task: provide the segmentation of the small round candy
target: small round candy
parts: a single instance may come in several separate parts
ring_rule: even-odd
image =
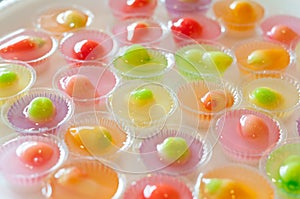
[[[271,30],[266,33],[267,37],[273,40],[278,41],[287,45],[291,45],[293,41],[294,41],[299,38],[298,32],[297,34],[294,30],[293,30],[287,26],[278,24],[278,25],[273,26]]]
[[[251,100],[255,105],[265,108],[269,109],[273,109],[279,106],[283,103],[283,98],[280,93],[268,87],[258,87],[252,91],[249,96]]]
[[[245,114],[240,117],[239,127],[240,135],[247,139],[244,141],[253,142],[254,145],[259,148],[266,149],[268,146],[269,134],[269,130],[267,125],[265,121],[261,118],[260,117],[253,114]]]
[[[85,27],[88,19],[88,17],[87,15],[76,10],[66,10],[58,15],[56,19],[58,23],[63,25],[71,29],[80,28]]]
[[[290,155],[285,159],[283,163],[280,167],[279,170],[279,174],[283,187],[286,191],[291,193],[295,193],[299,194],[300,192],[300,156],[298,155]]]
[[[52,100],[46,97],[37,97],[33,99],[28,106],[27,112],[28,116],[29,119],[35,122],[42,122],[47,121],[51,119],[55,113],[55,107],[53,104]]]
[[[176,162],[177,163],[184,163],[188,158],[190,154],[189,147],[185,139],[180,137],[167,137],[162,143],[157,145],[157,150],[163,161],[166,161],[170,163]]]
[[[275,48],[273,49],[261,49],[255,50],[248,55],[247,59],[247,63],[253,67],[253,68],[258,70],[267,69],[280,70],[285,68],[290,62],[290,56],[288,52],[285,49],[281,48]]]
[[[131,46],[126,50],[126,51],[122,57],[126,63],[134,66],[138,66],[146,63],[150,60],[150,56],[146,48],[141,45],[135,44]]]
[[[12,85],[18,80],[18,76],[15,72],[7,70],[1,70],[0,73],[0,88],[3,88],[8,87]]]
[[[142,106],[153,102],[154,100],[153,92],[150,89],[144,88],[140,89],[138,89],[133,91],[130,93],[130,97],[129,102],[134,105]]]
[[[226,95],[226,92],[221,90],[214,90],[207,92],[200,100],[202,104],[207,111],[212,111],[217,112],[222,110],[228,107],[231,107],[234,101],[232,97],[228,92]]]
[[[240,31],[244,31],[253,30],[255,27],[257,22],[259,22],[262,18],[264,14],[264,7],[256,2],[249,0],[223,0],[215,2],[215,3],[213,7],[214,13],[218,18],[222,19],[225,25],[228,30]]]
[[[255,11],[252,5],[248,1],[244,0],[234,0],[229,6],[230,11],[233,16],[237,18],[234,19],[238,22],[243,23],[249,23],[255,21],[256,19]]]
[[[101,53],[102,49],[98,42],[91,40],[84,39],[84,40],[79,41],[76,43],[75,44],[73,50],[73,54],[74,58],[81,60],[92,60],[97,59],[98,55],[99,55],[103,54]]]
[[[155,185],[147,185],[143,191],[144,198],[147,199],[180,199],[180,197],[178,191],[173,187],[167,184],[159,184]]]
[[[175,19],[172,21],[171,28],[174,34],[178,34],[180,36],[185,36],[189,38],[196,39],[200,37],[201,37],[203,27],[195,20],[191,18],[178,18],[180,19]]]
[[[53,150],[51,145],[41,142],[31,141],[30,141],[22,143],[20,146],[19,145],[16,151],[17,156],[19,157],[21,161],[30,166],[34,166],[36,167],[41,166],[48,162],[51,158],[53,154]]]
[[[264,120],[257,116],[252,114],[248,114],[246,115],[242,115],[240,119],[240,125],[239,123],[240,131],[241,135],[247,138],[255,139],[268,134],[268,127]]]

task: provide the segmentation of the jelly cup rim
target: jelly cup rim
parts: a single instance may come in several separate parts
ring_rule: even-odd
[[[92,28],[82,28],[71,32],[67,32],[61,39],[58,46],[59,51],[64,58],[70,62],[73,62],[78,64],[82,63],[91,62],[102,62],[104,58],[105,59],[108,58],[116,53],[118,49],[118,44],[116,40],[112,34],[103,30]],[[77,34],[96,34],[107,38],[103,40],[106,41],[111,40],[112,44],[112,49],[102,57],[99,57],[93,60],[82,60],[74,58],[66,54],[65,55],[65,50],[63,50],[65,43],[67,42],[74,37],[76,37]]]
[[[127,180],[125,174],[122,173],[118,171],[117,166],[113,164],[112,163],[108,164],[107,163],[97,159],[89,157],[77,157],[67,160],[62,164],[51,172],[43,181],[42,187],[41,190],[42,195],[48,197],[52,190],[51,184],[49,182],[52,175],[56,172],[65,167],[70,167],[68,166],[84,164],[86,165],[89,164],[97,164],[103,169],[108,169],[116,174],[118,178],[118,186],[116,191],[114,195],[111,199],[119,199],[125,190],[126,186],[126,182]]]
[[[35,140],[36,139],[40,139],[51,142],[58,146],[58,148],[60,152],[58,160],[52,167],[42,172],[38,173],[34,173],[29,175],[25,174],[9,174],[14,176],[13,179],[16,180],[23,180],[27,181],[26,179],[30,178],[33,179],[37,179],[43,176],[47,176],[47,174],[52,172],[52,171],[56,169],[66,161],[69,153],[64,143],[57,137],[53,135],[47,134],[35,135],[37,134],[29,135],[24,134],[17,132],[13,133],[5,136],[0,139],[0,150],[6,150],[2,148],[6,146],[3,145],[5,145],[12,144],[20,139],[26,140],[31,138]],[[16,183],[20,183],[22,182],[18,182]],[[26,183],[28,182],[24,182],[22,183]],[[5,174],[4,174],[2,175],[7,175]]]
[[[165,8],[170,12],[175,11],[182,12],[199,11],[205,10],[209,8],[210,8],[211,4],[212,4],[212,0],[206,0],[203,4],[202,2],[204,1],[200,1],[190,4],[192,3],[187,3],[192,5],[184,8],[181,7],[186,3],[184,2],[178,2],[174,4],[171,4],[171,5],[167,3],[167,0],[165,0]]]
[[[140,15],[132,17],[125,19],[114,24],[113,25],[113,26],[108,29],[110,30],[108,30],[113,37],[117,37],[122,34],[124,34],[124,32],[114,33],[114,29],[115,27],[120,25],[125,24],[132,22],[137,22],[135,21],[142,20],[148,22],[153,22],[157,24],[160,28],[162,31],[162,33],[160,37],[151,41],[145,42],[141,42],[137,44],[148,46],[146,45],[150,46],[161,41],[167,37],[170,31],[169,30],[167,26],[161,21],[154,16],[138,16]],[[136,44],[129,41],[124,40],[116,39],[121,45],[129,45]],[[159,29],[156,27],[151,27],[151,26],[148,28],[153,29]]]
[[[276,110],[269,110],[251,103],[249,100],[245,100],[246,104],[251,107],[268,114],[274,115],[276,116],[283,113],[288,113],[292,111],[300,108],[300,82],[293,76],[289,74],[281,72],[282,71],[273,71],[269,70],[271,71],[266,71],[258,72],[246,75],[244,79],[239,82],[243,98],[247,98],[247,96],[244,96],[243,88],[253,81],[260,79],[272,79],[277,80],[275,79],[287,81],[297,90],[298,94],[298,101],[290,107],[284,109]]]
[[[155,82],[151,81],[136,79],[138,80],[132,80],[125,82],[120,83],[112,93],[108,96],[106,106],[107,108],[113,116],[113,118],[117,120],[118,121],[127,122],[125,123],[130,124],[133,122],[128,118],[123,118],[118,116],[114,110],[116,109],[112,107],[112,102],[114,94],[118,88],[120,88],[125,87],[129,85],[133,86],[136,85],[140,87],[143,86],[153,84],[167,90],[167,91],[172,99],[173,105],[169,112],[164,116],[158,120],[155,120],[155,122],[158,121],[166,121],[166,119],[174,113],[178,107],[178,101],[175,93],[172,89],[165,85],[159,82]],[[133,127],[136,128],[140,128],[138,127]]]
[[[126,13],[126,11],[122,11],[121,9],[115,9],[113,5],[113,2],[117,2],[120,3],[120,1],[116,0],[108,0],[108,3],[107,3],[110,9],[111,9],[113,14],[119,18],[123,19],[135,17],[139,17],[142,16],[142,17],[146,16],[151,16],[153,15],[152,12],[154,12],[155,8],[158,6],[159,0],[154,0],[152,1],[154,2],[149,5],[135,10],[137,10],[137,11],[129,13]],[[147,11],[144,11],[145,7],[147,8]],[[125,2],[124,0],[123,2]],[[142,12],[141,10],[142,8]],[[151,13],[149,13],[150,11]]]
[[[88,17],[86,27],[90,26],[93,21],[94,17],[95,17],[92,11],[78,4],[71,5],[66,3],[65,3],[60,2],[53,5],[49,5],[41,9],[37,12],[35,17],[33,21],[33,26],[55,37],[60,36],[64,36],[65,34],[84,28],[79,28],[75,30],[71,30],[66,32],[60,32],[50,31],[46,29],[42,28],[41,23],[40,25],[39,19],[42,15],[54,11],[58,10],[75,9],[81,11],[87,15]]]
[[[300,115],[298,112],[295,116],[295,120],[294,124],[293,128],[294,126],[293,130],[295,131],[293,135],[298,136],[300,136]]]
[[[155,53],[160,53],[158,54],[164,57],[164,58],[167,62],[167,64],[162,71],[159,71],[159,73],[155,73],[148,75],[143,75],[142,77],[139,75],[130,74],[130,72],[124,72],[118,69],[114,66],[114,61],[120,59],[122,59],[123,53],[128,47],[129,46],[124,46],[126,47],[121,48],[119,52],[122,52],[109,64],[111,67],[112,71],[123,76],[128,78],[132,78],[141,80],[146,79],[158,77],[164,75],[164,74],[169,72],[175,65],[175,57],[173,53],[167,50],[159,48],[154,47],[144,46],[145,48],[146,49],[151,51]],[[161,65],[163,64],[151,63],[151,62],[148,64]],[[144,64],[140,66],[147,65],[145,64]],[[133,68],[135,67],[137,66],[133,66]]]
[[[174,172],[166,171],[162,168],[167,168],[171,165],[169,163],[165,164],[165,167],[161,168],[164,170],[159,170],[160,173],[165,174],[172,176],[187,174],[192,173],[195,169],[205,165],[208,163],[212,156],[213,145],[214,145],[213,141],[213,137],[209,135],[205,136],[201,135],[199,129],[191,127],[187,125],[183,125],[172,123],[167,123],[159,132],[159,134],[153,135],[155,136],[144,138],[141,142],[141,146],[143,145],[145,141],[153,139],[155,137],[163,135],[175,130],[179,135],[186,136],[195,139],[201,143],[202,144],[201,148],[203,151],[203,153],[200,159],[197,163],[187,170],[181,171],[178,170]],[[141,148],[139,148],[139,153],[141,153]],[[193,135],[189,133],[194,132]],[[152,152],[157,152],[157,148],[156,150]]]
[[[229,25],[237,27],[249,27],[260,24],[260,22],[262,19],[262,18],[258,20],[251,23],[243,23],[241,24],[228,21],[226,21],[222,18],[218,19],[223,23],[226,28],[228,25]],[[252,27],[254,28],[249,31],[256,30],[254,29],[256,29],[256,27]],[[248,32],[249,30],[247,30]]]
[[[79,68],[84,67],[81,69],[97,69],[102,70],[102,73],[101,74],[105,73],[106,71],[110,72],[113,77],[114,77],[115,83],[114,87],[108,92],[104,95],[94,98],[90,98],[86,99],[79,98],[68,96],[72,98],[75,103],[77,102],[80,103],[96,101],[105,99],[115,90],[118,85],[120,81],[120,80],[114,72],[115,71],[110,70],[107,65],[101,62],[93,61],[87,61],[83,63],[85,65],[78,67],[77,68],[77,63],[66,65],[62,67],[58,70],[56,72],[53,76],[52,79],[52,84],[53,88],[57,89],[63,92],[65,92],[63,90],[59,89],[59,87],[58,86],[60,78],[64,77],[63,74],[67,74],[68,71],[78,71],[82,70]]]
[[[17,96],[13,101],[5,103],[1,110],[1,115],[3,119],[3,123],[10,128],[13,129],[18,132],[24,133],[29,135],[40,134],[45,134],[46,132],[50,132],[55,130],[61,126],[63,124],[71,119],[74,113],[75,105],[72,99],[67,95],[63,92],[59,90],[54,88],[42,87],[34,87],[36,88],[32,88],[26,92],[26,95]],[[12,106],[20,100],[21,100],[28,95],[34,94],[42,92],[53,93],[54,95],[58,95],[63,98],[67,102],[68,106],[69,106],[68,111],[63,120],[59,122],[54,126],[50,128],[36,129],[37,130],[22,128],[13,125],[6,116]]]
[[[260,27],[260,29],[264,34],[271,30],[273,26],[272,25],[271,29],[267,30],[266,23],[270,21],[268,20],[273,20],[275,18],[283,18],[287,20],[287,22],[292,19],[296,21],[296,20],[298,21],[298,25],[300,25],[300,18],[296,16],[292,15],[285,14],[281,13],[277,14],[272,14],[267,17],[264,18],[260,24],[259,29]],[[273,25],[276,25],[274,26],[279,25],[286,25],[281,23],[281,24],[278,23]]]
[[[31,28],[21,28],[19,29],[9,33],[0,39],[0,42],[2,42],[18,35],[25,33],[39,33],[46,37],[50,39],[52,45],[51,46],[50,50],[48,51],[40,57],[39,57],[35,59],[23,61],[24,60],[18,60],[18,61],[27,63],[28,64],[33,65],[38,63],[48,58],[55,53],[58,47],[58,41],[53,36],[49,34],[45,31],[37,29]],[[11,61],[15,61],[13,58]],[[11,60],[9,59],[8,59],[6,60]],[[35,68],[35,66],[32,67]]]
[[[283,72],[292,67],[295,65],[295,58],[293,50],[289,47],[277,41],[272,40],[268,39],[257,38],[253,38],[251,39],[246,39],[242,41],[236,42],[231,49],[232,49],[232,53],[235,54],[236,59],[236,63],[241,72],[241,70],[243,70],[249,73],[260,73],[265,71],[266,72],[270,71],[271,72]],[[256,44],[259,43],[270,44],[275,45],[285,50],[289,55],[289,59],[290,61],[288,65],[284,68],[280,70],[264,70],[256,71],[244,66],[238,62],[238,58],[236,56],[236,52],[238,48],[248,44],[252,45]]]
[[[261,36],[267,41],[276,42],[283,46],[285,46],[286,49],[290,55],[291,59],[292,57],[293,62],[289,64],[294,64],[294,63],[297,58],[296,59],[296,54],[295,50],[300,40],[300,37],[293,39],[290,44],[286,44],[282,42],[275,40],[271,38],[266,35],[267,32],[263,32],[260,34],[264,34]]]
[[[249,151],[240,151],[233,149],[230,148],[233,147],[226,144],[224,145],[220,140],[220,132],[216,132],[217,123],[223,118],[227,116],[228,113],[244,112],[247,114],[257,114],[267,118],[271,120],[278,127],[279,131],[279,139],[274,143],[267,147],[267,149],[279,145],[286,140],[287,136],[288,133],[281,120],[266,113],[262,112],[260,112],[257,110],[246,107],[240,107],[242,108],[232,109],[234,110],[229,110],[226,112],[217,116],[217,117],[213,118],[213,125],[210,126],[209,131],[214,138],[218,140],[218,141],[222,146],[223,149],[229,153],[235,155],[240,155],[244,156],[248,158],[254,158],[259,160],[264,155],[265,151],[259,152],[261,153],[257,153],[251,152],[249,155]]]
[[[12,99],[24,93],[33,86],[36,81],[37,75],[35,70],[32,66],[25,62],[20,61],[8,60],[0,60],[0,64],[8,64],[19,65],[26,68],[29,72],[31,74],[31,78],[26,87],[25,87],[20,91],[14,95],[5,97],[1,97],[0,100],[1,101],[7,101],[8,99]]]
[[[95,115],[95,118],[92,118],[92,122],[96,124],[96,120],[102,118],[112,121],[118,126],[119,130],[125,134],[126,134],[126,140],[127,141],[123,142],[123,146],[116,151],[116,155],[117,154],[128,149],[132,144],[134,140],[130,137],[126,131],[120,128],[116,121],[113,120],[113,116],[110,112],[100,110],[102,111],[90,111],[79,113],[75,115],[72,117],[72,121],[69,121],[60,128],[58,132],[58,136],[66,146],[68,145],[65,140],[64,137],[68,128],[72,126],[76,121],[79,118],[86,118],[85,123],[89,123],[90,121],[90,116]],[[109,164],[112,162],[109,158],[113,158],[115,154],[112,154],[108,153],[110,154],[105,154],[98,157],[95,156],[91,154],[91,156],[85,156],[83,157],[90,158],[94,158],[99,159],[99,160]],[[83,156],[79,154],[69,151],[69,153],[78,158]],[[86,120],[88,119],[89,121]]]
[[[223,114],[232,109],[239,107],[242,102],[242,94],[240,90],[235,86],[227,81],[223,80],[222,79],[223,84],[223,88],[220,88],[225,91],[227,90],[230,91],[231,94],[233,94],[234,102],[232,106],[216,112],[208,112],[196,110],[187,106],[179,99],[178,99],[180,107],[181,105],[183,109],[195,114],[206,115],[214,116]],[[188,82],[183,85],[178,89],[180,89],[183,87],[192,83],[203,82],[208,82],[204,80],[197,80],[199,81]],[[214,84],[214,82],[207,81],[211,84]],[[214,85],[218,85],[217,83]]]

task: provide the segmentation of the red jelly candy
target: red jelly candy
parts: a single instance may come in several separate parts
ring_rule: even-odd
[[[25,142],[18,147],[16,151],[17,155],[21,160],[23,162],[28,165],[33,166],[37,166],[35,167],[41,166],[47,163],[51,158],[53,154],[53,150],[52,146],[46,143],[33,141],[28,141],[30,142]]]

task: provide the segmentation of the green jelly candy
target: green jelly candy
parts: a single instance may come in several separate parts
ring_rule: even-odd
[[[296,155],[291,155],[286,159],[280,167],[279,169],[279,173],[280,179],[284,188],[287,192],[296,193],[300,193],[300,157]]]
[[[18,77],[16,73],[12,71],[6,70],[2,70],[4,71],[0,71],[0,87],[6,87],[10,86],[17,81]]]
[[[126,63],[130,65],[137,66],[142,65],[149,62],[151,58],[149,54],[147,49],[141,45],[136,44],[131,46],[126,50],[126,51],[122,57],[125,62]]]
[[[161,144],[157,145],[157,149],[163,160],[167,160],[166,161],[171,163],[176,161],[177,162],[181,162],[185,160],[186,160],[190,153],[188,144],[187,143],[185,139],[180,137],[167,137]]]
[[[254,89],[250,95],[250,99],[257,105],[264,108],[275,108],[281,105],[283,97],[282,99],[282,96],[278,92],[270,88],[266,87],[261,87]]]
[[[151,90],[146,88],[141,88],[143,89],[138,89],[134,91],[133,90],[130,94],[130,101],[132,104],[143,105],[154,100],[154,96],[152,91]]]
[[[55,112],[55,108],[52,101],[49,98],[45,97],[35,97],[30,103],[28,107],[28,115],[29,119],[35,122],[41,122],[46,121],[52,118]]]

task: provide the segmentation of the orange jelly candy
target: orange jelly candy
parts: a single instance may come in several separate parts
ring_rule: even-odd
[[[231,107],[233,103],[233,99],[231,95],[221,90],[214,90],[206,93],[200,100],[204,108],[208,111],[212,111],[217,112],[222,110],[228,107]]]
[[[25,142],[20,145],[17,149],[16,151],[17,155],[21,160],[23,162],[28,165],[33,166],[37,166],[35,167],[41,166],[45,164],[52,158],[53,152],[52,146],[46,143],[33,141],[28,141],[30,142]]]
[[[284,69],[289,65],[290,61],[290,56],[288,52],[288,51],[283,48],[275,48],[271,49],[261,49],[255,50],[249,54],[247,60],[247,64],[254,70],[263,70],[261,69],[268,70],[280,70]]]
[[[245,31],[252,30],[254,29],[257,22],[263,17],[264,13],[264,8],[259,4],[253,1],[249,0],[221,0],[223,1],[216,2],[213,7],[215,15],[219,18],[223,20],[228,29],[238,31]]]
[[[248,1],[240,0],[235,0],[237,1],[233,1],[229,6],[230,11],[236,23],[251,23],[255,22],[256,18],[255,15],[255,11],[252,5]]]
[[[142,199],[180,199],[179,193],[171,186],[166,184],[160,184],[156,185],[147,185],[144,190],[143,192],[144,198]]]

